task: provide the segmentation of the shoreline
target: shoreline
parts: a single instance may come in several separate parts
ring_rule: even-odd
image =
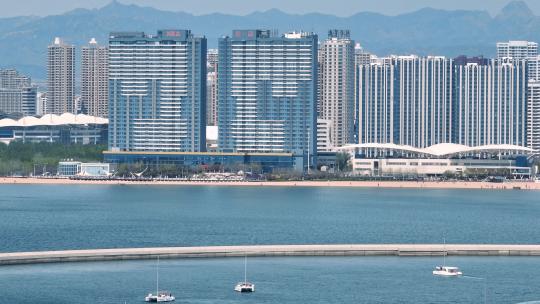
[[[104,249],[74,250],[0,253],[0,265],[40,264],[47,263],[80,262],[154,259],[158,257],[171,259],[188,258],[220,258],[249,256],[256,257],[325,256],[396,256],[400,257],[439,256],[447,255],[452,256],[495,256],[540,257],[540,245],[473,244],[345,244],[323,245],[262,245],[228,246],[177,247]]]
[[[167,180],[163,181],[135,180],[79,180],[54,178],[10,177],[0,177],[0,184],[7,185],[11,184],[36,185],[42,184],[59,185],[134,185],[179,186],[214,186],[267,187],[339,187],[362,188],[397,188],[420,189],[475,189],[510,190],[540,190],[540,183],[529,181],[509,181],[502,183],[476,182],[466,181],[189,181]]]

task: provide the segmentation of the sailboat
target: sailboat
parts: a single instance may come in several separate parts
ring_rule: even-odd
[[[462,273],[458,267],[448,266],[446,266],[446,257],[447,253],[446,248],[446,244],[445,239],[443,239],[444,245],[443,260],[443,264],[440,266],[435,267],[433,271],[433,275],[449,277],[455,277],[460,276],[463,274]]]
[[[244,281],[242,282],[237,283],[237,284],[234,289],[235,291],[243,293],[248,292],[254,292],[255,290],[255,284],[251,283],[247,281],[247,255],[245,256],[244,267]]]
[[[145,298],[146,303],[147,302],[171,302],[175,300],[175,298],[170,292],[164,291],[159,291],[159,256],[157,257],[156,274],[156,294],[149,293]]]

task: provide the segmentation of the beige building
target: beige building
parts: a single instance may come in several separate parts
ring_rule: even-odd
[[[47,98],[46,113],[51,114],[74,113],[76,112],[75,97],[75,46],[64,43],[58,36],[48,48],[48,77],[47,83],[48,87]]]
[[[355,96],[354,87],[355,83],[354,78],[355,58],[354,41],[350,39],[350,34],[348,30],[330,30],[328,34],[328,39],[321,44],[319,52],[319,81],[320,85],[319,90],[319,118],[331,121],[331,146],[338,147],[354,142],[354,124]]]
[[[104,117],[108,117],[108,51],[107,47],[98,45],[95,39],[93,37],[87,45],[82,47],[81,68],[81,111],[86,114],[93,116]]]

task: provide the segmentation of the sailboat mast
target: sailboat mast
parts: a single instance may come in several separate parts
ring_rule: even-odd
[[[159,294],[159,255],[157,256],[156,273],[156,296],[160,295]]]
[[[245,256],[245,261],[244,265],[245,263],[244,267],[245,265],[244,270],[245,270],[244,273],[244,283],[248,282],[247,281],[247,253]]]
[[[447,265],[445,265],[446,251],[446,247],[445,238],[443,238],[443,250],[444,248],[443,257],[443,267]]]

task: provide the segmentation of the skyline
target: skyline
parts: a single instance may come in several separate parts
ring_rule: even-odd
[[[497,15],[504,6],[515,1],[507,0],[481,0],[477,1],[457,0],[451,2],[443,0],[411,0],[406,3],[396,0],[384,0],[374,3],[368,0],[338,0],[331,2],[320,2],[314,3],[308,0],[298,0],[293,2],[281,0],[269,1],[255,0],[246,5],[242,0],[233,0],[225,2],[217,0],[202,0],[195,3],[186,3],[182,1],[158,0],[123,0],[119,1],[113,0],[57,0],[44,2],[37,0],[22,0],[17,2],[6,4],[0,14],[0,18],[23,16],[37,16],[42,17],[62,14],[77,9],[98,9],[114,1],[124,4],[132,4],[145,7],[151,7],[159,10],[177,12],[184,12],[196,15],[204,15],[216,13],[241,16],[250,14],[255,12],[271,10],[276,8],[288,13],[301,14],[318,13],[346,17],[362,12],[373,12],[391,16],[408,13],[425,8],[431,8],[445,10],[463,10],[486,11],[493,16]],[[526,4],[535,15],[540,15],[540,2],[532,0],[519,0]]]

